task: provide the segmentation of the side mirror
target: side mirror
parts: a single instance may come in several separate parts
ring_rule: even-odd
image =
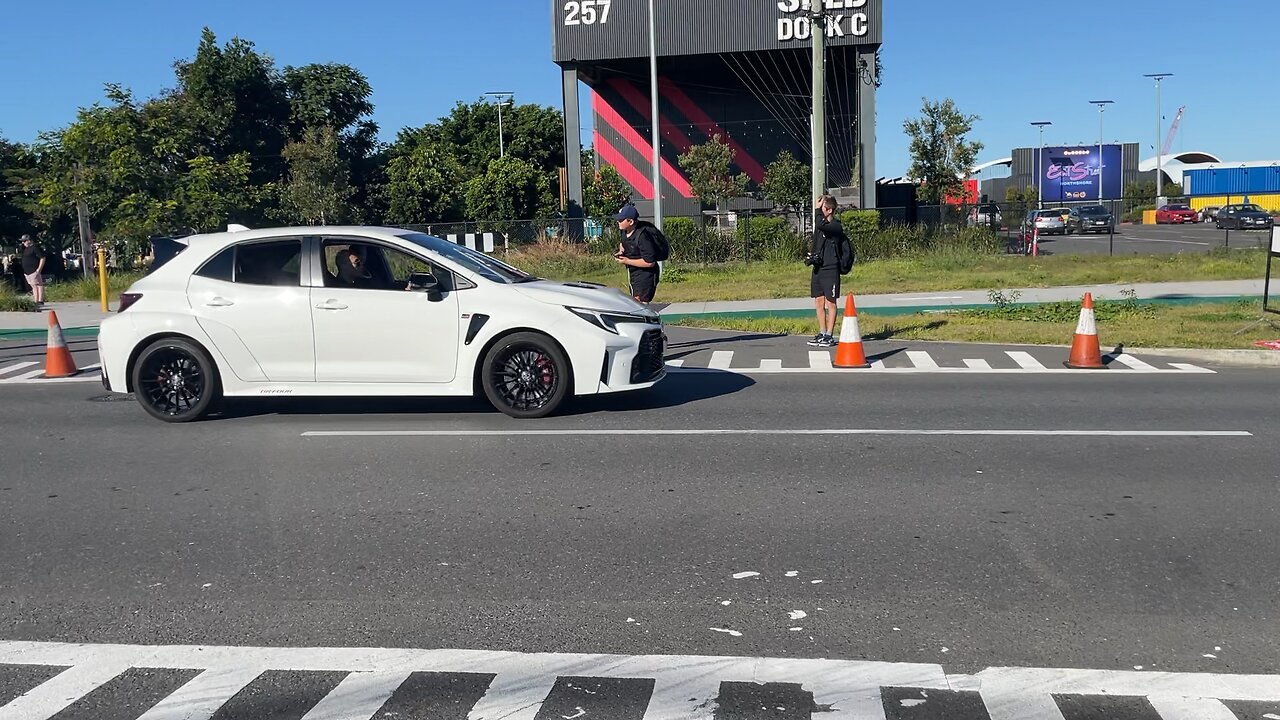
[[[439,282],[432,274],[415,272],[410,274],[408,281],[410,290],[415,291],[432,293],[439,292]]]

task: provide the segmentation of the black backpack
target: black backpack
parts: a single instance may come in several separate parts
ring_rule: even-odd
[[[842,247],[841,250],[847,250],[847,252],[839,252],[839,271],[841,275],[847,275],[852,271],[856,258],[856,252],[852,240],[845,237],[842,241],[838,241]]]
[[[661,262],[669,259],[670,253],[670,244],[668,239],[663,232],[654,225],[647,222],[643,224],[643,230],[647,231],[649,238],[654,245],[655,261]]]

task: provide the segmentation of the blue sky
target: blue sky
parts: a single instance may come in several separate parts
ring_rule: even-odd
[[[1050,120],[1046,144],[1093,143],[1098,138],[1098,116],[1089,99],[1116,100],[1106,114],[1106,140],[1139,141],[1149,155],[1155,134],[1155,93],[1144,73],[1173,72],[1164,89],[1165,128],[1180,105],[1188,107],[1173,149],[1210,151],[1229,161],[1280,158],[1280,96],[1271,72],[1280,65],[1280,45],[1270,39],[1280,23],[1280,1],[1225,0],[1212,6],[1183,0],[1075,0],[1067,5],[1029,0],[886,0],[885,84],[879,95],[878,175],[901,175],[909,163],[901,122],[919,112],[921,97],[954,99],[963,111],[982,116],[972,136],[987,145],[979,160],[1006,156],[1010,148],[1038,143],[1032,120]],[[544,0],[375,0],[357,3],[322,0],[222,0],[216,4],[142,0],[115,3],[72,1],[5,4],[6,35],[0,46],[1,137],[24,142],[74,119],[76,109],[101,100],[103,83],[117,82],[145,97],[173,84],[172,61],[193,56],[202,26],[209,25],[222,41],[239,34],[283,65],[333,61],[353,65],[367,75],[374,89],[375,118],[388,140],[403,126],[419,126],[447,113],[457,100],[474,100],[487,91],[515,91],[518,101],[560,106],[558,69],[550,60],[550,4]],[[726,9],[737,3],[773,0],[725,0]]]

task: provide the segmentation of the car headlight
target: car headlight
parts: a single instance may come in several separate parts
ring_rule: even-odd
[[[626,323],[657,324],[658,320],[656,315],[648,315],[624,313],[585,308],[566,306],[567,310],[578,317],[599,328],[613,334],[618,334],[617,325]]]

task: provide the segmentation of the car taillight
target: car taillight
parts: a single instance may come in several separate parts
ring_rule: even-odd
[[[121,293],[117,312],[122,313],[142,298],[144,296],[139,293]]]

